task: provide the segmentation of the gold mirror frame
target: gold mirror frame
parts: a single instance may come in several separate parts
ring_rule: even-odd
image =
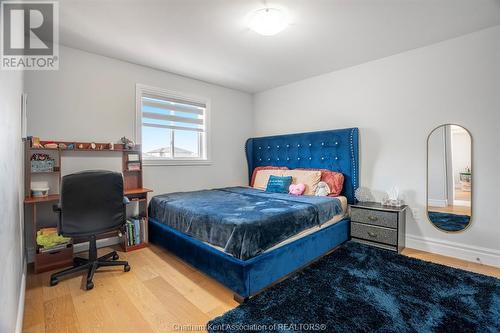
[[[473,204],[474,182],[474,170],[473,163],[474,165],[473,152],[473,138],[471,132],[465,127],[459,124],[453,123],[445,123],[447,124],[442,124],[436,127],[431,130],[427,137],[426,146],[426,154],[427,158],[426,163],[426,208],[425,214],[426,218],[431,225],[438,230],[442,232],[453,234],[460,233],[465,231],[469,229],[473,222]],[[470,138],[471,148],[471,165],[470,167],[472,171],[471,176],[471,196],[470,217],[469,222],[466,227],[460,230],[454,231],[444,230],[436,226],[430,219],[428,215],[429,209],[429,141],[431,136],[435,131],[444,126],[458,126],[464,129],[468,134]]]

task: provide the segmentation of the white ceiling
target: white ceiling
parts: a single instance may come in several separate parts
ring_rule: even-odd
[[[313,76],[366,62],[430,44],[500,24],[500,0],[255,0],[60,0],[60,36],[61,44],[249,92],[257,92]],[[257,9],[267,6],[287,9],[293,23],[280,34],[270,37],[261,36],[245,27],[248,14]]]

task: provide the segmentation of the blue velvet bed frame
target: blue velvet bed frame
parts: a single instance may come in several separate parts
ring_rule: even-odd
[[[273,250],[244,261],[233,257],[206,244],[150,218],[149,223],[149,241],[162,246],[196,268],[215,279],[236,293],[236,299],[245,299],[255,294],[291,273],[309,264],[337,247],[349,239],[349,219],[344,219],[339,222]],[[354,192],[358,185],[358,128],[272,136],[248,139],[245,147],[250,179],[255,166],[286,166],[290,168],[322,168],[342,172],[345,176],[343,195],[347,197],[349,203],[354,203]]]

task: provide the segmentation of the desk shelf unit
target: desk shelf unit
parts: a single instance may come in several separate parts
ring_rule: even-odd
[[[41,205],[50,205],[58,203],[60,198],[59,192],[62,178],[61,172],[62,162],[61,157],[68,152],[85,154],[85,152],[108,153],[114,153],[121,154],[122,160],[122,172],[124,179],[124,194],[130,201],[138,203],[139,218],[147,218],[147,194],[153,191],[143,187],[142,176],[142,155],[140,145],[136,145],[134,149],[126,149],[123,144],[114,144],[113,150],[109,143],[95,143],[96,150],[91,148],[92,142],[45,141],[39,142],[43,145],[50,143],[73,145],[74,149],[46,148],[32,147],[31,140],[26,140],[25,145],[25,191],[26,195],[24,203],[27,208],[32,210],[32,218],[31,222],[35,252],[34,261],[35,272],[38,273],[72,265],[73,249],[73,244],[69,244],[67,248],[51,252],[41,252],[36,242],[37,231],[46,226],[39,225],[37,213]],[[46,153],[55,161],[54,171],[35,172],[31,171],[31,156],[36,153]],[[51,186],[48,196],[42,197],[35,197],[31,195],[31,183],[33,181],[41,180],[48,181]],[[128,246],[127,233],[123,232],[120,242],[124,251],[130,251],[147,246],[147,223],[145,223],[144,238],[140,244]],[[102,238],[116,236],[116,231],[102,235],[97,238]],[[139,167],[135,170],[129,170],[129,163]],[[87,241],[84,239],[73,239],[74,243]]]

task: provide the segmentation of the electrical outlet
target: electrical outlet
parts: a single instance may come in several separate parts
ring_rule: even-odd
[[[411,211],[412,211],[412,215],[414,219],[418,219],[419,217],[419,209],[417,208],[412,208]]]

